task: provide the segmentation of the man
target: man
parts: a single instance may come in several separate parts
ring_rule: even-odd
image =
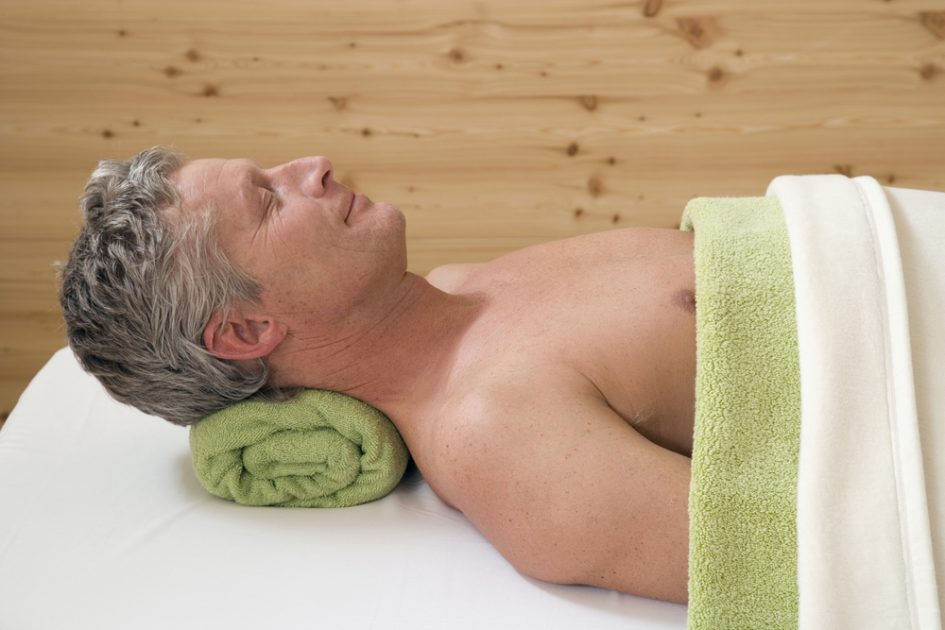
[[[63,273],[62,299],[71,343],[82,363],[120,399],[184,425],[263,387],[278,390],[300,386],[341,391],[379,408],[396,424],[427,482],[444,501],[465,513],[515,567],[529,576],[552,582],[589,584],[669,601],[687,602],[688,491],[694,410],[695,340],[692,234],[669,229],[633,228],[582,236],[525,248],[484,264],[439,266],[424,278],[407,271],[404,215],[390,203],[376,202],[337,183],[327,158],[310,156],[266,170],[246,159],[191,160],[155,147],[126,162],[102,162],[86,188],[83,206],[88,220]]]

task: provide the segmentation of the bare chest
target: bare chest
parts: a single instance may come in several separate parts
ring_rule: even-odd
[[[694,415],[695,361],[694,276],[691,234],[672,230],[633,228],[564,240],[529,248],[468,270],[456,269],[456,283],[447,290],[486,293],[494,307],[467,338],[456,369],[460,383],[476,383],[482,375],[514,381],[533,393],[560,382],[573,382],[574,371],[586,378],[624,420],[657,444],[688,455],[691,451]]]

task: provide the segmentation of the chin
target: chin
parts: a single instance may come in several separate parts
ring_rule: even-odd
[[[372,210],[378,213],[376,219],[379,224],[380,231],[376,232],[378,238],[384,243],[383,248],[389,252],[393,264],[401,264],[406,268],[407,253],[406,232],[406,217],[397,207],[385,202],[378,202]]]
[[[376,206],[380,206],[393,211],[402,216],[403,216],[403,212],[399,208],[388,202],[384,201],[380,201],[375,204]]]
[[[393,210],[392,214],[396,219],[400,227],[401,232],[405,234],[406,230],[406,217],[402,211],[397,207],[387,203],[381,202],[386,206]]]

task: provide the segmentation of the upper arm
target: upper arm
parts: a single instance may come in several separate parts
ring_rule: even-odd
[[[599,397],[560,390],[538,399],[508,399],[501,405],[485,404],[451,432],[451,462],[443,462],[458,506],[515,567],[533,577],[553,582],[589,584],[668,601],[687,602],[689,458],[655,445],[640,435]]]

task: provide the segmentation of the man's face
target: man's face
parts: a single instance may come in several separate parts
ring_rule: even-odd
[[[209,206],[216,215],[216,236],[229,259],[263,285],[263,305],[275,315],[290,313],[335,322],[372,294],[400,281],[406,269],[405,216],[390,203],[375,203],[360,195],[352,209],[355,193],[334,180],[330,161],[320,156],[299,159],[265,170],[249,159],[201,159],[188,162],[172,176],[182,199],[181,210],[185,213]]]

